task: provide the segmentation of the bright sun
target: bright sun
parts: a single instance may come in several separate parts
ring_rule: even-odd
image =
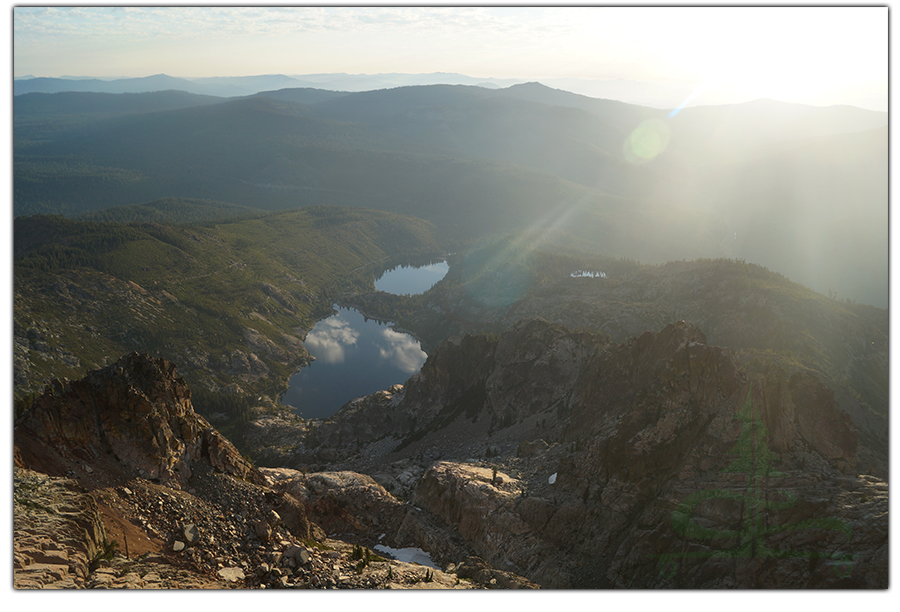
[[[886,83],[888,54],[887,14],[882,10],[860,10],[789,8],[762,10],[751,8],[726,9],[729,18],[710,21],[707,13],[698,12],[685,23],[680,39],[668,50],[671,63],[698,75],[709,88],[726,88],[752,96],[780,99],[803,99],[811,103],[818,99],[825,100],[839,88],[870,86],[875,83]]]

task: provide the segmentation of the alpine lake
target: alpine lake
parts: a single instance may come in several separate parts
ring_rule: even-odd
[[[404,382],[421,368],[427,357],[414,336],[392,329],[390,324],[368,319],[355,309],[335,306],[335,314],[317,322],[304,341],[304,345],[315,360],[292,376],[287,390],[281,398],[281,403],[293,407],[296,413],[304,418],[329,418],[349,401]],[[447,273],[449,266],[445,261],[422,266],[406,265],[387,270],[375,279],[375,290],[401,295],[414,295],[427,291]]]

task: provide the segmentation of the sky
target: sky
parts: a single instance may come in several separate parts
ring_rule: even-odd
[[[696,103],[714,99],[714,92],[733,91],[751,99],[761,97],[819,105],[845,103],[887,110],[888,64],[888,9],[884,7],[393,7],[56,7],[13,7],[13,75],[135,77],[162,73],[183,77],[344,72],[352,74],[453,72],[471,76],[536,80],[552,78],[691,82],[701,92]]]

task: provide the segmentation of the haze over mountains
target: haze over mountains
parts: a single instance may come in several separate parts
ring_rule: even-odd
[[[850,107],[814,107],[761,100],[744,104],[685,108],[678,113],[606,99],[593,98],[533,83],[496,87],[439,84],[350,92],[321,88],[335,75],[321,75],[316,87],[296,87],[292,76],[241,77],[188,81],[161,76],[113,81],[17,79],[14,102],[16,215],[59,212],[69,216],[172,197],[203,199],[269,211],[319,204],[335,204],[387,210],[434,221],[443,240],[458,242],[529,227],[565,233],[596,251],[651,263],[702,257],[735,257],[764,265],[818,291],[882,307],[887,305],[887,114]],[[250,96],[220,98],[228,86],[232,92],[273,88]],[[69,86],[82,92],[22,93],[38,86],[52,92]],[[391,82],[416,80],[417,75],[377,75]],[[182,90],[107,94],[90,89],[117,92],[145,89]],[[433,80],[465,80],[460,76],[436,74]]]
[[[508,78],[475,78],[460,74],[439,72],[428,74],[385,73],[372,75],[364,74],[326,73],[298,75],[266,75],[229,77],[181,78],[160,74],[141,78],[39,77],[28,75],[16,78],[14,82],[14,96],[33,92],[52,93],[70,91],[86,91],[110,93],[139,93],[175,89],[192,93],[225,97],[251,95],[264,91],[288,88],[314,88],[350,92],[418,85],[449,84],[474,85],[489,88],[504,88],[525,80]],[[673,107],[681,103],[693,91],[690,83],[628,81],[621,79],[612,80],[564,79],[544,79],[545,84],[596,97],[605,97],[662,108]]]
[[[269,90],[304,87],[352,92],[408,86],[444,84],[474,85],[489,88],[503,88],[529,80],[515,78],[473,77],[456,73],[437,72],[420,74],[390,73],[367,74],[323,73],[292,75],[277,74],[263,75],[187,78],[160,74],[144,77],[107,77],[99,78],[84,76],[37,77],[33,75],[22,75],[14,79],[14,95],[36,92],[90,91],[112,93],[137,93],[174,89],[200,94],[227,97],[249,95]],[[658,108],[674,108],[685,102],[695,105],[730,104],[754,100],[756,96],[731,86],[711,87],[687,81],[658,80],[600,79],[550,77],[538,79],[547,86],[596,98],[611,99]],[[884,95],[858,99],[854,104],[866,109],[885,110]]]

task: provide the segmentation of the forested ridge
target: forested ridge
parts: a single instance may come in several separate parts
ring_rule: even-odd
[[[887,161],[886,114],[847,107],[820,108],[765,101],[719,107],[691,107],[676,114],[610,100],[595,99],[531,83],[495,90],[471,86],[433,85],[351,93],[302,88],[273,91],[242,98],[219,98],[168,91],[149,94],[27,94],[16,97],[14,112],[14,190],[16,215],[59,213],[69,216],[172,198],[213,201],[268,211],[318,205],[341,205],[392,211],[435,222],[438,239],[449,245],[536,226],[560,228],[593,245],[596,252],[653,263],[700,257],[732,257],[760,263],[816,290],[880,306],[887,305],[886,278]],[[662,149],[647,153],[639,139],[657,138]],[[198,222],[215,217],[208,210],[189,219]],[[156,220],[180,223],[169,212]]]

